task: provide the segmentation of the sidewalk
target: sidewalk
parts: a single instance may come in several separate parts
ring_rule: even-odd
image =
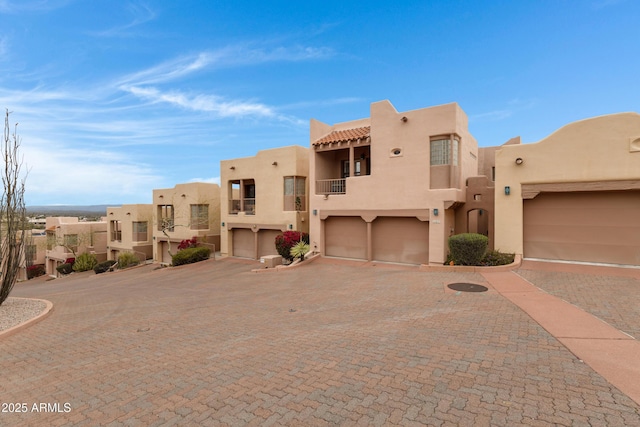
[[[622,332],[583,310],[543,291],[513,272],[481,273],[489,284],[503,296],[519,307],[546,330],[557,339],[575,355],[636,402],[640,404],[640,366],[637,359],[640,354],[640,343],[629,335]]]

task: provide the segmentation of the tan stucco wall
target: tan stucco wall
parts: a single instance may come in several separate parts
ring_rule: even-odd
[[[331,194],[327,197],[315,194],[315,179],[326,179],[331,172],[327,156],[311,146],[310,179],[311,194],[310,201],[310,230],[312,247],[322,248],[321,217],[323,212],[351,210],[374,210],[439,209],[441,217],[430,217],[430,233],[429,262],[442,263],[446,256],[446,240],[453,225],[453,217],[444,215],[450,201],[465,201],[465,177],[477,175],[477,162],[478,150],[476,141],[467,129],[467,116],[458,105],[454,103],[398,113],[389,101],[371,103],[371,118],[342,123],[332,126],[311,120],[310,144],[332,131],[371,125],[371,174],[367,176],[354,176],[346,179],[346,195]],[[430,189],[430,136],[457,134],[460,139],[458,188]],[[390,154],[396,147],[403,152],[398,157]]]
[[[496,204],[495,227],[496,249],[517,254],[523,254],[523,209],[522,184],[608,182],[640,179],[640,115],[636,113],[621,113],[583,120],[568,124],[546,138],[536,143],[519,145],[505,145],[496,151]],[[505,195],[504,186],[510,186],[510,195]],[[517,166],[515,162],[518,157],[524,162]]]
[[[104,217],[101,221],[81,221],[76,217],[51,217],[46,219],[46,230],[51,230],[55,232],[57,242],[62,243],[65,235],[78,235],[78,247],[75,254],[76,256],[86,252],[90,252],[95,254],[99,261],[103,261],[106,259],[107,235],[107,223]],[[68,258],[74,257],[73,253],[65,247],[61,245],[56,245],[50,250],[46,250],[46,270],[47,274],[56,275],[55,267],[57,263],[63,262]]]
[[[152,240],[152,234],[154,226],[153,209],[153,204],[127,204],[120,207],[107,207],[107,213],[108,231],[107,235],[108,243],[107,259],[115,259],[114,254],[127,251],[136,253],[139,259],[151,259],[153,255]],[[147,239],[144,241],[133,241],[133,222],[147,222]],[[116,241],[112,240],[113,225],[112,221],[120,221],[121,241]]]
[[[174,188],[153,190],[153,205],[152,209],[153,217],[152,229],[153,233],[153,256],[155,261],[162,261],[159,257],[159,242],[167,241],[167,237],[158,227],[158,206],[163,205],[173,205],[174,211],[174,231],[167,231],[170,241],[176,242],[196,236],[201,243],[207,242],[215,245],[215,249],[219,251],[220,221],[220,187],[216,184],[196,182],[192,183],[177,184]],[[191,230],[191,204],[209,204],[208,217],[209,229]]]
[[[221,230],[221,255],[225,256],[233,254],[233,227],[251,228],[255,233],[261,229],[278,229],[283,231],[289,229],[308,232],[309,226],[308,202],[304,203],[301,211],[284,211],[284,177],[295,176],[306,178],[306,201],[309,197],[309,149],[301,146],[289,146],[285,147],[259,151],[255,156],[221,161],[220,165],[221,175],[221,220],[225,225]],[[230,186],[230,181],[254,179],[255,185],[255,215],[248,215],[244,212],[239,212],[235,214],[229,212]]]

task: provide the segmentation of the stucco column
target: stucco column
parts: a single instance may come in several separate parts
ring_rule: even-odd
[[[244,212],[244,185],[243,180],[240,180],[239,183],[239,191],[240,205],[239,210],[240,212]]]
[[[368,261],[372,261],[372,221],[368,221],[366,222],[367,230],[367,247],[366,251],[367,251],[366,255]]]
[[[449,138],[450,140],[449,154],[450,158],[450,171],[449,184],[450,188],[458,188],[458,182],[456,178],[457,172],[457,165],[454,161],[454,144],[457,143],[454,137],[454,134],[450,134]]]
[[[350,143],[349,150],[349,177],[354,176],[355,159],[354,150],[354,146]]]
[[[258,254],[259,243],[258,232],[259,229],[257,228],[251,230],[254,232],[254,259],[259,259]]]

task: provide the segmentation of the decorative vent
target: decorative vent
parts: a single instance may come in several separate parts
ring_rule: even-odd
[[[402,149],[400,148],[394,148],[390,150],[390,157],[398,157],[402,156]]]

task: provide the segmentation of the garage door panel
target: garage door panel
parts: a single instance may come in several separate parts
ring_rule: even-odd
[[[372,224],[372,245],[373,259],[380,261],[416,264],[428,263],[429,235],[429,223],[421,221],[416,218],[408,217],[377,217]]]
[[[280,230],[269,230],[265,229],[258,232],[258,258],[263,256],[270,255],[278,255],[275,245],[275,237],[282,233]]]
[[[253,230],[246,229],[234,228],[232,231],[233,255],[237,257],[251,258],[255,258],[255,239]]]
[[[361,217],[330,217],[325,220],[324,232],[325,236],[325,252],[327,256],[360,259],[366,259],[367,231],[366,224]]]
[[[614,191],[607,192],[543,193],[533,199],[524,201],[524,257],[535,258],[640,265],[640,225],[637,220],[640,216],[640,191]]]

